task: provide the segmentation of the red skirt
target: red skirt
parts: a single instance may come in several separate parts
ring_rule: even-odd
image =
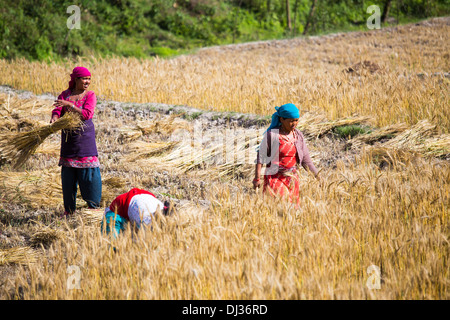
[[[296,170],[283,173],[279,173],[272,175],[265,175],[264,178],[263,192],[271,194],[273,196],[284,198],[288,198],[289,202],[299,205],[300,203],[300,199],[299,195],[300,189],[300,179],[297,171]]]

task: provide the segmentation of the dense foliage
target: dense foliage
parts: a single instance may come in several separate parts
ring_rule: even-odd
[[[111,55],[145,57],[154,55],[167,56],[198,47],[238,42],[297,36],[301,34],[316,34],[340,30],[365,29],[368,16],[367,7],[376,3],[382,9],[389,3],[389,18],[383,25],[420,19],[432,16],[448,15],[450,11],[450,0],[404,0],[382,1],[346,0],[342,1],[330,0],[222,0],[85,0],[0,0],[0,58],[24,57],[33,60],[53,60],[59,57],[86,55],[104,56]],[[67,9],[74,4],[80,9],[80,28],[69,29],[67,24],[74,21],[74,12]],[[287,11],[289,5],[289,24]]]

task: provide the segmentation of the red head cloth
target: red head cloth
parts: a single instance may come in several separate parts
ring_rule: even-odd
[[[91,75],[90,71],[86,68],[82,67],[75,67],[73,70],[72,74],[70,75],[71,79],[69,83],[69,89],[73,89],[75,86],[76,77],[77,78],[91,76]]]

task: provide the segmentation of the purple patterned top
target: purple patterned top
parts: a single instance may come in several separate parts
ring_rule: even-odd
[[[95,128],[92,120],[96,104],[96,97],[94,91],[88,91],[83,98],[77,101],[68,100],[71,94],[71,90],[64,90],[58,97],[58,99],[69,101],[73,103],[76,106],[83,109],[82,113],[82,117],[84,121],[84,127],[72,133],[69,133],[63,130],[61,137],[61,152],[59,166],[79,168],[92,168],[100,166],[95,139]],[[63,116],[66,111],[65,107],[57,107],[52,110],[52,115]]]

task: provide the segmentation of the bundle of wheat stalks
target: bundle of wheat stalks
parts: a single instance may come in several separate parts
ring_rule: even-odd
[[[395,135],[394,137],[380,145],[374,145],[370,148],[378,148],[382,149],[378,153],[385,153],[386,149],[401,151],[416,152],[428,157],[447,157],[450,153],[450,134],[437,134],[437,126],[425,119],[420,121],[416,124],[408,129],[406,129],[405,124],[393,125],[380,129],[370,134],[358,136],[349,142],[354,149],[360,148],[365,143],[371,143],[375,142],[379,139],[391,135]]]
[[[382,140],[384,138],[391,138],[407,130],[408,126],[404,123],[399,123],[401,124],[396,124],[383,127],[384,128],[377,129],[373,132],[361,135],[358,135],[350,140],[348,142],[352,149],[360,149],[366,144],[373,144],[378,141]]]
[[[66,236],[65,235],[62,229],[50,226],[45,225],[37,221],[33,221],[35,222],[37,226],[37,230],[33,233],[30,239],[30,242],[32,246],[47,245],[51,244],[53,241],[64,238]]]
[[[9,264],[24,264],[34,262],[36,261],[37,256],[35,252],[32,248],[28,247],[13,247],[15,248],[4,249],[0,250],[0,265]]]
[[[103,208],[97,209],[90,209],[84,208],[82,209],[81,210],[81,216],[84,222],[88,224],[100,224],[103,218],[104,210]]]
[[[124,142],[129,142],[134,141],[144,135],[154,134],[158,134],[169,135],[173,133],[178,130],[186,130],[190,132],[193,130],[191,123],[185,120],[179,119],[180,115],[178,114],[174,114],[162,119],[159,117],[151,121],[141,121],[137,123],[134,127],[124,127],[120,129],[119,141]]]
[[[450,135],[446,134],[437,135],[437,126],[425,119],[420,121],[409,129],[398,135],[385,144],[386,147],[422,153],[426,156],[436,157],[450,155]]]
[[[12,162],[14,168],[17,168],[24,164],[28,159],[36,150],[41,143],[50,135],[60,130],[73,130],[81,126],[82,122],[79,116],[73,113],[68,112],[62,117],[53,123],[48,125],[42,126],[26,132],[11,133],[0,136],[0,156]]]
[[[344,118],[343,119],[329,120],[326,119],[325,115],[321,114],[306,112],[300,119],[297,127],[306,135],[312,137],[319,137],[327,133],[337,127],[358,124],[370,123],[373,119],[369,116],[360,116],[356,115]]]

